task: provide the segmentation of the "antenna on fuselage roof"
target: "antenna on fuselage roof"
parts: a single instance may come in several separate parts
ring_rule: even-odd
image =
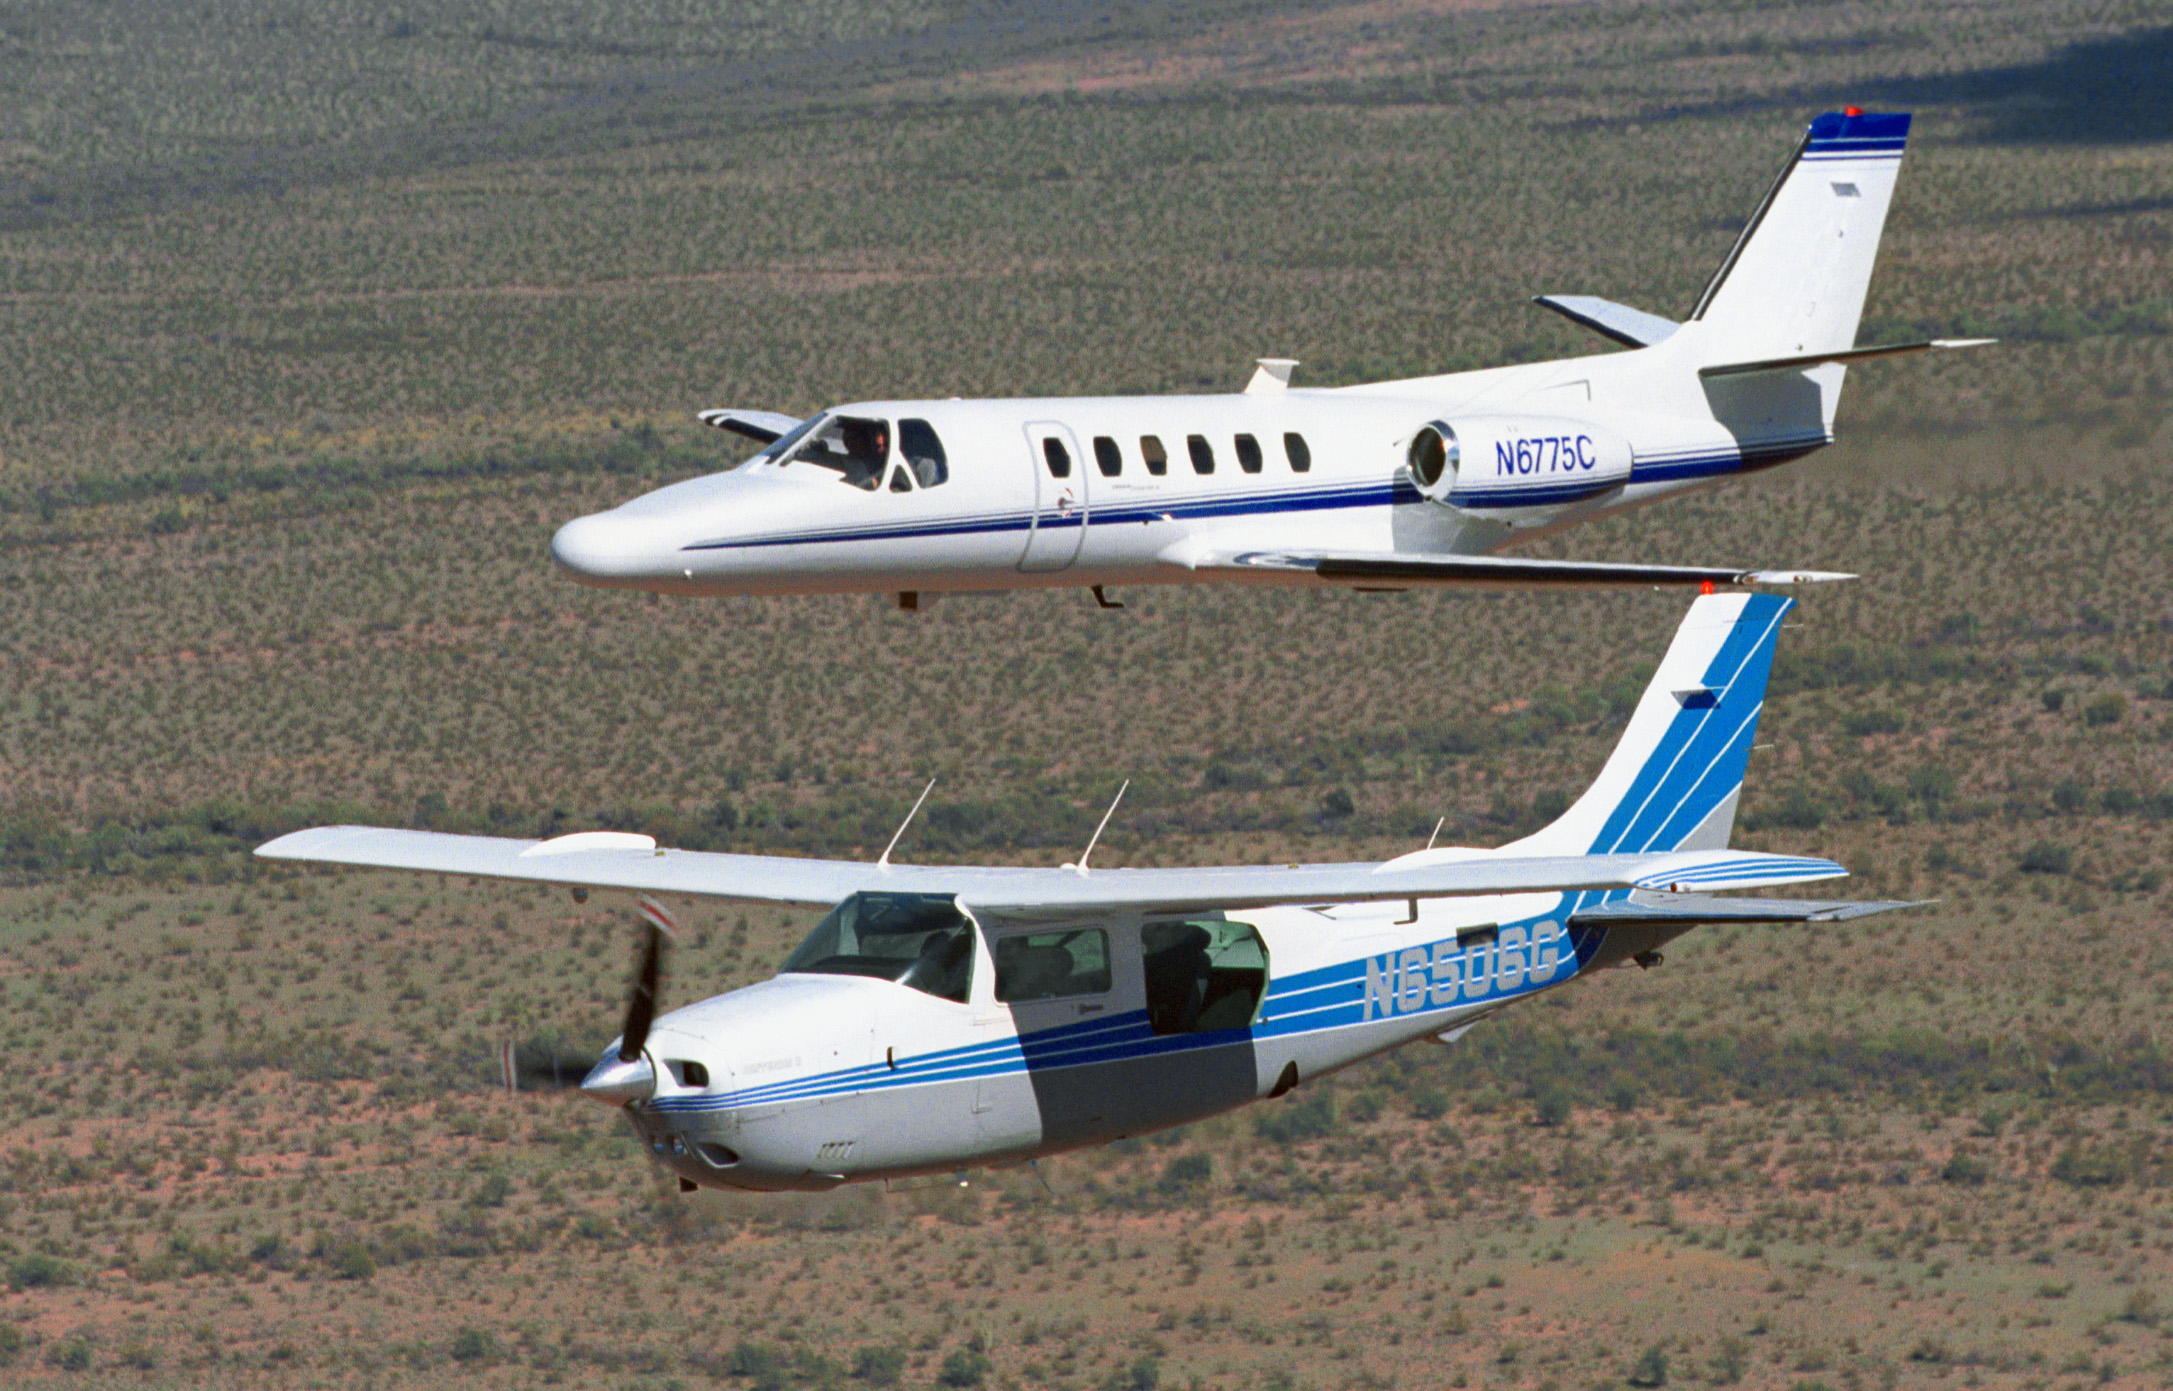
[[[878,867],[888,868],[890,860],[890,855],[936,783],[936,779],[932,777],[923,792],[913,805],[884,850],[876,863]]]
[[[1129,786],[1128,778],[1122,785],[1097,827],[1087,846],[1076,863],[1067,863],[1061,868],[1074,870],[1083,876],[1088,873],[1088,860],[1100,837]]]
[[[1429,851],[1434,848],[1441,830],[1445,824],[1445,814],[1439,818],[1425,848]]]

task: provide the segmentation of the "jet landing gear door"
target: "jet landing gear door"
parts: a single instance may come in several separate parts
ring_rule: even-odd
[[[1035,484],[1035,505],[1026,545],[1017,568],[1024,572],[1056,572],[1070,567],[1079,555],[1088,517],[1088,469],[1070,429],[1056,422],[1028,423],[1025,432]]]

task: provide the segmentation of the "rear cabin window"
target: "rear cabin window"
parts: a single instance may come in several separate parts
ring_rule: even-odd
[[[1158,437],[1151,435],[1143,435],[1140,440],[1140,449],[1144,466],[1149,474],[1158,477],[1167,474],[1167,453]]]
[[[1205,436],[1195,434],[1187,436],[1187,445],[1192,464],[1197,474],[1206,475],[1214,472],[1215,462],[1211,445]]]
[[[1283,437],[1284,446],[1289,465],[1293,472],[1302,473],[1309,471],[1311,462],[1310,449],[1303,437],[1295,432],[1286,432]]]
[[[1050,436],[1042,439],[1042,449],[1050,476],[1060,479],[1068,478],[1071,473],[1072,462],[1068,451],[1060,440]]]
[[[1246,1028],[1253,1022],[1268,981],[1268,959],[1264,942],[1248,923],[1220,921],[1162,921],[1143,924],[1141,942],[1149,1021],[1154,1034],[1164,1035]]]
[[[1106,934],[1102,929],[1076,929],[1002,938],[994,944],[995,997],[999,1002],[1017,1003],[1105,993],[1112,988]]]
[[[1235,438],[1235,451],[1241,469],[1248,474],[1260,474],[1263,466],[1263,453],[1255,437],[1248,434],[1238,434]]]
[[[928,488],[944,484],[948,479],[947,456],[939,437],[928,421],[919,419],[901,419],[898,423],[898,451],[919,487]]]
[[[1122,455],[1118,443],[1111,437],[1094,437],[1093,450],[1100,473],[1106,477],[1118,477],[1122,468]]]

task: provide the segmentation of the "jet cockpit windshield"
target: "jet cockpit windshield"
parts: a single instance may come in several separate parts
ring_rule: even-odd
[[[948,478],[948,461],[941,442],[927,420],[900,420],[895,438],[890,420],[833,414],[813,418],[773,443],[760,458],[787,467],[810,465],[835,472],[846,482],[866,491],[877,491],[887,476],[889,492],[903,493],[940,485]],[[893,438],[898,446],[893,461]]]
[[[898,983],[944,999],[964,1003],[968,997],[973,957],[973,929],[953,898],[945,895],[865,892],[852,895],[832,910],[784,963],[779,974],[808,973],[869,976]]]

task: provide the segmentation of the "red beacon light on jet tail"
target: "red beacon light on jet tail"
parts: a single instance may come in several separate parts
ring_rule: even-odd
[[[1858,117],[1864,114],[1862,108],[1851,105],[1844,108],[1844,115],[1851,118]]]

